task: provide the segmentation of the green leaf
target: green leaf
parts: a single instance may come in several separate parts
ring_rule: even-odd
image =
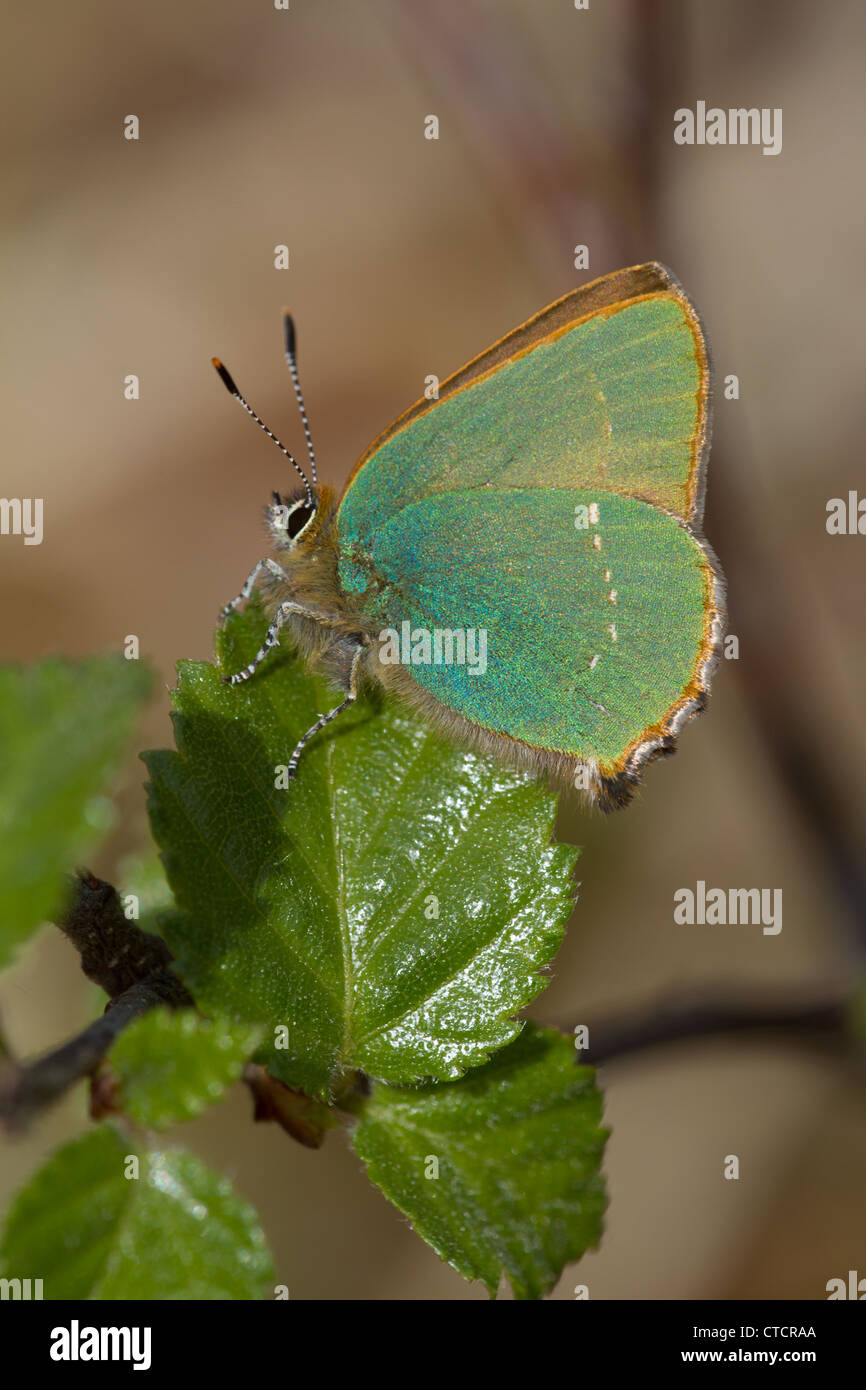
[[[289,651],[280,650],[243,687],[225,687],[213,665],[182,662],[174,717],[178,752],[149,753],[152,823],[180,913],[162,922],[179,971],[202,1008],[267,1024],[270,1039],[258,1056],[279,1079],[319,1097],[338,1094],[346,1074],[358,1069],[392,1082],[454,1078],[508,1043],[520,1028],[513,1018],[547,983],[538,973],[557,950],[572,903],[570,877],[577,850],[549,843],[557,801],[530,778],[442,740],[393,702],[362,700],[305,750],[296,781],[278,790],[274,770],[287,764],[298,737],[339,698]],[[266,620],[258,607],[230,621],[219,645],[223,671],[243,668],[261,643]]]
[[[10,1212],[0,1252],[0,1262],[5,1278],[43,1278],[45,1299],[248,1300],[268,1297],[273,1279],[271,1260],[254,1210],[234,1195],[229,1185],[190,1154],[181,1151],[141,1152],[106,1124],[63,1148],[40,1170],[19,1195]],[[126,1177],[133,1156],[139,1159],[140,1177]]]
[[[138,899],[139,913],[139,925],[146,930],[158,930],[156,923],[159,915],[173,907],[173,898],[165,876],[164,868],[156,848],[150,842],[146,852],[137,852],[122,857],[117,864],[115,880],[121,899],[133,894]]]
[[[467,1279],[481,1279],[493,1296],[504,1272],[518,1298],[538,1298],[552,1289],[566,1263],[578,1259],[599,1241],[606,1201],[600,1168],[607,1131],[600,1127],[602,1103],[592,1068],[576,1066],[573,1039],[528,1023],[520,1037],[486,1066],[455,1083],[411,1089],[377,1085],[369,1099],[357,1105],[362,1118],[353,1135],[355,1149],[367,1167],[370,1178],[409,1219],[419,1234]],[[438,1160],[438,1177],[430,1176],[434,1160]]]
[[[190,1119],[221,1099],[227,1087],[239,1078],[245,1064],[261,1040],[261,1026],[234,1023],[222,1018],[207,1021],[192,1010],[155,1009],[132,1024],[120,1037],[110,1052],[111,1066],[120,1087],[114,1103],[135,1122],[147,1128],[164,1128],[176,1122]]]
[[[140,662],[104,656],[77,663],[51,658],[31,668],[0,667],[0,967],[8,963],[18,945],[39,925],[56,914],[64,900],[64,878],[104,835],[111,819],[111,807],[104,797],[132,734],[134,725],[151,685],[151,675]]]

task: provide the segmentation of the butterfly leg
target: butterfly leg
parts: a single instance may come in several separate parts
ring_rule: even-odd
[[[319,716],[317,720],[299,740],[288,763],[288,778],[296,778],[299,759],[306,745],[318,732],[335,719],[356,701],[358,695],[357,682],[357,673],[360,660],[365,650],[363,646],[358,645],[353,658],[349,678],[349,686],[345,697],[342,702],[327,713]]]
[[[285,572],[273,559],[268,557],[258,561],[248,576],[239,594],[222,608],[217,621],[222,622],[248,598],[254,587],[259,574],[264,570],[273,578],[281,582],[288,583],[288,577]]]
[[[239,672],[222,678],[222,684],[238,685],[249,679],[272,649],[278,645],[280,632],[293,615],[299,615],[320,622],[334,621],[326,615],[307,608],[288,599],[278,607],[269,626],[262,646],[248,666]]]

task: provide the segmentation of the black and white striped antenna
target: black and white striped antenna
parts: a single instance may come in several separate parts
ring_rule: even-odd
[[[283,309],[284,347],[286,361],[290,371],[303,425],[311,468],[313,485],[317,485],[317,470],[311,434],[298,374],[296,350],[296,333],[293,319],[289,311]]]
[[[303,481],[307,495],[307,502],[312,510],[314,504],[310,483],[306,475],[292,454],[266,425],[248,403],[239,390],[229,372],[218,358],[214,357],[212,362],[219,376],[229,393],[277,446],[293,466]],[[304,424],[309,446],[309,433],[304,416]],[[315,466],[313,468],[313,481],[316,482]]]

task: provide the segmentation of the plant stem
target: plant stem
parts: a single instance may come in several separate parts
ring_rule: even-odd
[[[73,896],[65,915],[57,924],[80,953],[83,972],[110,995],[104,1014],[71,1040],[30,1065],[21,1066],[8,1052],[0,1060],[0,1120],[10,1132],[20,1132],[37,1114],[61,1097],[74,1083],[93,1073],[121,1032],[134,1020],[161,1003],[173,1008],[195,1006],[191,995],[169,968],[173,956],[163,939],[144,931],[125,916],[115,887],[83,869],[73,881]]]

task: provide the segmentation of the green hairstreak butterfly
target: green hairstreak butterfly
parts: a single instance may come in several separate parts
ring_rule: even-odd
[[[421,399],[379,436],[358,462],[339,500],[319,482],[298,376],[293,321],[285,315],[286,355],[299,403],[311,467],[310,479],[249,406],[220,362],[213,360],[226,386],[290,459],[304,483],[291,497],[275,493],[266,514],[277,555],[258,562],[226,615],[262,582],[275,606],[262,650],[245,670],[224,678],[234,684],[249,678],[287,626],[345,696],[302,737],[289,764],[293,776],[304,744],[354,700],[363,681],[382,683],[427,720],[478,747],[581,786],[605,810],[628,802],[647,762],[670,751],[683,724],[704,706],[724,629],[724,589],[719,565],[701,533],[711,400],[709,355],[699,317],[674,275],[654,262],[616,272],[569,293],[445,380],[435,400]]]

